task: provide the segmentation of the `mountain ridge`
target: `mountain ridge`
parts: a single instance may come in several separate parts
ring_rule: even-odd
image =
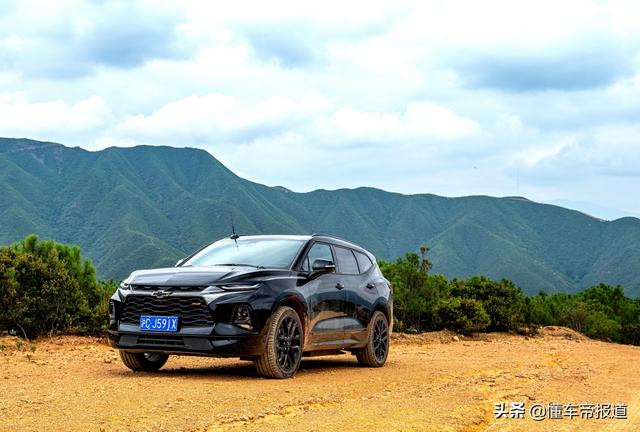
[[[24,139],[0,138],[0,244],[15,241],[32,232],[47,238],[79,244],[104,276],[120,278],[136,268],[169,265],[201,245],[229,234],[232,217],[238,231],[246,234],[327,232],[354,240],[385,260],[393,259],[424,244],[431,246],[430,258],[434,263],[433,271],[452,277],[465,277],[481,273],[495,278],[508,277],[530,294],[540,290],[573,292],[599,282],[623,285],[629,294],[640,294],[640,220],[630,217],[608,221],[555,205],[535,202],[523,197],[492,197],[488,196],[444,197],[427,193],[410,195],[364,186],[360,188],[295,192],[281,186],[268,186],[240,178],[204,149],[163,146],[111,147],[98,151]]]

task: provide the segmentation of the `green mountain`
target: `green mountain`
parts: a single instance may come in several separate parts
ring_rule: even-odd
[[[295,193],[281,187],[272,188],[245,180],[235,175],[208,153],[200,149],[142,146],[131,148],[110,148],[96,152],[33,140],[0,138],[0,243],[14,242],[31,233],[59,241],[78,244],[93,261],[101,275],[118,279],[138,268],[169,265],[201,245],[229,234],[231,217],[240,233],[297,233],[328,232],[357,242],[384,260],[394,259],[425,244],[430,246],[433,270],[449,277],[465,277],[478,274],[511,279],[530,294],[540,290],[573,292],[600,282],[623,285],[629,295],[640,295],[640,220],[633,218],[603,221],[573,210],[533,202],[519,197],[497,198],[482,196],[449,198],[428,194],[404,195],[371,188],[320,190],[307,193]]]

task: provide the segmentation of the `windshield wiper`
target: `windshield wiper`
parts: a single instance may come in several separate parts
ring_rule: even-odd
[[[257,269],[266,269],[266,267],[258,265],[247,264],[239,263],[228,263],[226,264],[215,264],[213,265],[224,266],[238,266],[249,267],[253,267]]]

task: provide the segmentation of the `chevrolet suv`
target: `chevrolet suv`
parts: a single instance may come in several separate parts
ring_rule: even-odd
[[[270,378],[290,378],[297,372],[302,357],[348,352],[354,354],[361,365],[381,368],[387,359],[392,318],[392,293],[390,283],[384,278],[373,255],[357,245],[333,236],[318,234],[307,236],[275,235],[240,236],[235,234],[205,246],[177,263],[175,267],[135,271],[122,283],[109,302],[109,344],[118,350],[123,363],[133,371],[155,371],[163,366],[171,354],[235,357],[254,361],[259,375]]]

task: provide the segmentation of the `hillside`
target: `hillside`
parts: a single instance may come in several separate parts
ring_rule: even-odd
[[[540,290],[573,292],[599,282],[623,285],[630,296],[640,295],[640,220],[633,218],[603,221],[573,210],[532,202],[519,197],[499,198],[480,196],[447,198],[429,194],[405,195],[369,188],[294,193],[283,187],[268,187],[245,180],[235,175],[207,152],[198,149],[143,146],[131,148],[110,148],[97,152],[23,139],[0,138],[0,244],[13,242],[31,233],[60,241],[79,244],[104,277],[122,278],[136,268],[169,265],[204,243],[229,234],[231,217],[240,233],[296,233],[327,232],[348,238],[364,246],[383,259],[393,259],[424,244],[432,247],[433,271],[452,277],[465,277],[476,274],[512,279],[529,294]]]

